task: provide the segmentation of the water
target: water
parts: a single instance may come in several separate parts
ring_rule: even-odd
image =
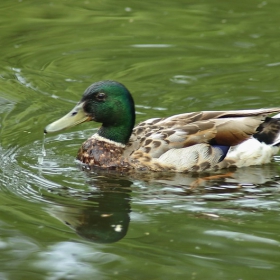
[[[0,93],[0,279],[171,279],[279,279],[280,271],[279,254],[280,250],[279,221],[280,198],[279,191],[280,159],[276,156],[273,163],[264,166],[221,171],[204,176],[220,175],[203,180],[198,175],[166,174],[149,174],[140,177],[103,173],[92,173],[83,169],[75,159],[76,153],[82,142],[96,131],[98,124],[86,123],[58,134],[47,135],[43,140],[43,129],[49,123],[64,115],[77,103],[86,87],[98,80],[113,79],[124,83],[131,91],[135,99],[138,122],[154,117],[163,117],[188,111],[238,109],[269,107],[279,105],[279,8],[278,1],[259,1],[246,0],[241,2],[207,1],[156,1],[149,3],[134,1],[12,1],[2,0],[0,6],[1,38]]]
[[[44,132],[44,136],[42,142],[42,150],[41,155],[38,156],[38,164],[41,165],[43,164],[44,158],[46,156],[46,152],[44,144],[45,144],[45,135],[46,135]]]

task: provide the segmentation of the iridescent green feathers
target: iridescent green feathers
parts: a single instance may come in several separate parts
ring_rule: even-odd
[[[112,81],[102,81],[93,84],[87,88],[82,98],[81,102],[84,103],[84,110],[94,121],[102,123],[102,125],[98,133],[101,136],[119,143],[126,144],[128,141],[135,123],[135,117],[134,102],[130,93],[122,84]]]

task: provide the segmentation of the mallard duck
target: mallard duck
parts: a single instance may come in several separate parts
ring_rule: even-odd
[[[131,170],[158,171],[184,172],[193,171],[201,171],[225,168],[233,166],[238,167],[268,163],[279,150],[280,140],[280,114],[272,118],[267,115],[280,112],[280,108],[227,111],[205,111],[180,114],[165,118],[155,118],[149,119],[135,126],[135,109],[133,99],[128,89],[123,85],[115,81],[100,81],[89,86],[85,91],[80,102],[70,112],[60,119],[48,125],[45,129],[45,133],[56,132],[79,124],[88,121],[94,121],[102,124],[98,131],[82,144],[78,152],[77,159],[88,166],[126,171]]]

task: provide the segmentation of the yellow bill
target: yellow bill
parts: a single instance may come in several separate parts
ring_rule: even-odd
[[[46,133],[50,133],[60,131],[64,129],[72,127],[84,122],[92,120],[92,117],[87,114],[84,110],[83,107],[84,103],[79,103],[67,114],[61,118],[46,126],[44,132]]]

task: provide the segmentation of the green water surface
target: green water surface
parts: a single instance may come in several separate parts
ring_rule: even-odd
[[[43,130],[46,125],[68,112],[80,98],[85,88],[95,81],[111,79],[124,83],[132,93],[136,104],[137,122],[154,117],[163,117],[188,111],[240,109],[280,106],[279,90],[280,86],[280,4],[278,0],[260,1],[251,0],[237,1],[206,0],[190,1],[138,1],[88,0],[84,1],[62,0],[52,1],[18,0],[0,0],[0,256],[0,280],[35,279],[57,280],[74,279],[187,279],[278,280],[280,276],[280,158],[276,156],[272,164],[219,172],[221,176],[204,181],[194,187],[199,175],[187,174],[151,174],[144,177],[90,172],[81,169],[75,158],[78,149],[82,142],[96,131],[98,124],[86,123],[58,134],[47,135],[44,142],[46,157],[42,157]]]

